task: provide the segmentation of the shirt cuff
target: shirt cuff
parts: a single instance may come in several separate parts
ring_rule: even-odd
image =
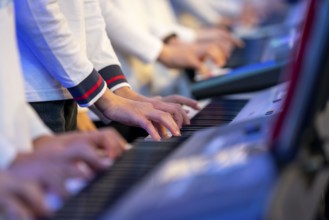
[[[159,41],[155,42],[153,46],[147,50],[150,53],[145,52],[144,57],[145,55],[145,58],[141,60],[146,63],[153,63],[157,61],[163,49],[164,45],[162,41],[158,40]]]
[[[105,93],[106,89],[106,84],[105,82],[99,73],[95,70],[93,70],[92,73],[79,84],[76,86],[68,89],[71,94],[76,102],[82,107],[88,107],[92,105]]]
[[[99,71],[100,74],[103,78],[106,83],[107,87],[111,90],[115,90],[118,89],[118,85],[121,89],[122,86],[119,86],[119,85],[124,83],[126,87],[127,85],[130,87],[125,76],[122,71],[121,67],[118,65],[110,65],[112,66],[108,66]]]
[[[195,30],[181,26],[176,26],[175,29],[175,31],[178,36],[182,41],[192,43],[196,41],[197,39],[197,34]]]
[[[117,85],[109,89],[113,92],[116,91],[116,90],[121,88],[124,87],[128,87],[132,89],[132,86],[131,88],[130,84],[124,82],[124,83],[117,84]]]

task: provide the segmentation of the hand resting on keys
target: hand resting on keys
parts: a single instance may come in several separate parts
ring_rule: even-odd
[[[190,120],[181,105],[184,104],[190,105],[193,108],[197,108],[197,102],[191,99],[176,95],[177,96],[170,96],[165,98],[161,98],[157,97],[153,98],[146,97],[136,93],[128,87],[124,87],[115,91],[118,95],[129,99],[138,101],[150,104],[156,109],[167,113],[177,124],[179,128],[183,128],[181,126],[190,124]],[[167,131],[166,127],[156,125],[156,128],[160,134],[161,138],[167,138]],[[167,129],[176,136],[170,129]]]
[[[87,180],[92,177],[94,171],[102,170],[109,167],[113,161],[123,153],[127,148],[126,142],[112,129],[108,129],[89,133],[74,133],[62,135],[54,137],[49,136],[36,139],[33,144],[35,149],[34,153],[25,154],[21,154],[16,157],[9,169],[12,174],[18,179],[34,181],[38,183],[48,192],[53,192],[64,198],[69,196],[65,185],[68,178],[79,178]]]
[[[153,139],[158,141],[161,140],[161,137],[157,128],[157,127],[162,126],[168,129],[172,134],[176,136],[180,136],[179,127],[169,113],[154,108],[152,104],[143,102],[139,100],[135,100],[124,96],[119,94],[118,90],[123,90],[118,88],[114,93],[107,91],[105,93],[95,104],[99,110],[105,117],[115,121],[117,121],[130,126],[135,126],[140,127],[144,129],[151,135]],[[128,90],[131,88],[124,87]]]
[[[166,45],[165,45],[159,56],[158,60],[165,65],[170,68],[192,68],[207,73],[204,69],[203,61],[207,58],[211,59],[216,65],[221,66],[225,65],[227,59],[227,55],[223,49],[214,44],[209,44],[189,43],[183,42],[179,40],[176,40]]]
[[[240,48],[244,46],[244,45],[243,41],[236,37],[228,31],[224,29],[216,28],[203,28],[205,29],[201,29],[197,30],[197,42],[203,44],[214,44],[222,49],[225,53],[226,57],[229,57],[232,51],[235,47],[239,47]]]
[[[193,109],[199,110],[198,104],[195,100],[177,95],[175,95],[164,97],[157,97],[151,98],[140,95],[136,93],[128,87],[124,87],[115,91],[117,95],[130,99],[135,100],[149,104],[150,104],[156,109],[169,113],[170,117],[175,120],[180,129],[185,125],[190,125],[190,120],[187,114],[186,110],[184,110],[182,106],[184,105],[188,106]],[[158,132],[162,138],[170,138],[172,133],[175,136],[179,136],[174,134],[171,130],[163,126],[155,125],[155,128]],[[168,130],[170,134],[168,136]]]
[[[42,217],[49,216],[51,213],[44,200],[44,191],[38,185],[31,181],[25,179],[23,180],[15,178],[8,172],[0,172],[0,219],[13,220],[28,220],[33,219],[38,217]]]

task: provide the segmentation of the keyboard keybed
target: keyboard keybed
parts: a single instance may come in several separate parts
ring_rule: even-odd
[[[132,149],[124,154],[111,168],[101,174],[76,196],[67,201],[65,205],[56,215],[53,219],[60,220],[92,220],[96,219],[106,210],[110,209],[118,200],[122,196],[144,177],[171,153],[176,149],[189,137],[195,132],[205,128],[226,124],[233,120],[247,102],[246,100],[236,100],[214,99],[212,102],[196,115],[191,121],[191,125],[183,127],[182,132],[182,137],[176,137],[159,142],[147,141],[140,139],[135,142]]]

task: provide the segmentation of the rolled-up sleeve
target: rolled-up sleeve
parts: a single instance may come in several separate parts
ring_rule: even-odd
[[[90,62],[79,41],[76,40],[68,24],[66,19],[61,10],[57,0],[15,0],[15,5],[18,37],[34,54],[39,61],[55,79],[59,81],[62,85],[68,89],[76,101],[82,106],[91,106],[105,91],[106,85],[103,79],[94,68],[94,65]]]

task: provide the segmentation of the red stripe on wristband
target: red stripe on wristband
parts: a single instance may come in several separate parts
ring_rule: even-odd
[[[80,101],[88,98],[91,94],[97,90],[97,89],[101,84],[103,80],[100,76],[99,79],[95,85],[82,96],[73,98],[77,101]]]
[[[126,79],[124,75],[118,75],[120,76],[116,76],[106,81],[107,84],[110,84],[118,80],[122,79]]]

